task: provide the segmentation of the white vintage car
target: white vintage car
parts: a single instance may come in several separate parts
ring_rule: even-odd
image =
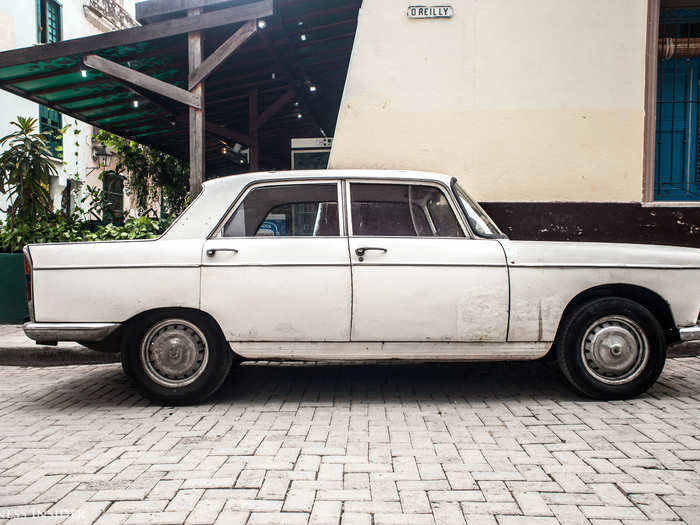
[[[554,352],[567,379],[581,393],[599,399],[625,398],[645,392],[661,374],[669,345],[679,341],[700,339],[700,249],[638,245],[509,241],[454,179],[439,174],[395,171],[311,171],[242,175],[206,182],[204,191],[160,239],[149,241],[32,245],[25,249],[31,321],[24,326],[27,335],[38,342],[77,341],[93,348],[120,350],[124,371],[145,396],[163,403],[190,403],[206,398],[220,387],[234,363],[243,360],[535,360]]]

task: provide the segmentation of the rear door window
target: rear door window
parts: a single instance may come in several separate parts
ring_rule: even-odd
[[[257,187],[250,191],[223,228],[222,237],[328,237],[340,235],[338,204],[338,184],[334,183],[277,185]]]

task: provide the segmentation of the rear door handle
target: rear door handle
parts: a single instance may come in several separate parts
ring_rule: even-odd
[[[231,248],[216,248],[212,249],[207,249],[206,253],[208,257],[213,257],[215,256],[217,252],[231,252],[235,254],[239,253],[237,249]]]
[[[384,254],[388,253],[388,250],[384,248],[378,247],[360,247],[355,250],[356,255],[359,257],[359,261],[362,262],[367,251],[379,251],[384,253]]]

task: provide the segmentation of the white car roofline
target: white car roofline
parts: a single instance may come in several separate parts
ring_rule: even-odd
[[[433,180],[441,182],[449,186],[453,177],[443,174],[432,172],[405,170],[378,170],[370,169],[342,170],[306,170],[258,172],[227,176],[203,182],[206,188],[216,188],[230,184],[238,185],[261,180],[295,180],[300,178],[321,180],[330,179],[372,179]]]

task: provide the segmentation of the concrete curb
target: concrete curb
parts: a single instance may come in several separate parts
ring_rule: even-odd
[[[94,351],[79,345],[53,347],[49,346],[36,345],[31,347],[24,346],[0,348],[0,366],[42,367],[76,365],[87,365],[120,363],[120,355]]]

